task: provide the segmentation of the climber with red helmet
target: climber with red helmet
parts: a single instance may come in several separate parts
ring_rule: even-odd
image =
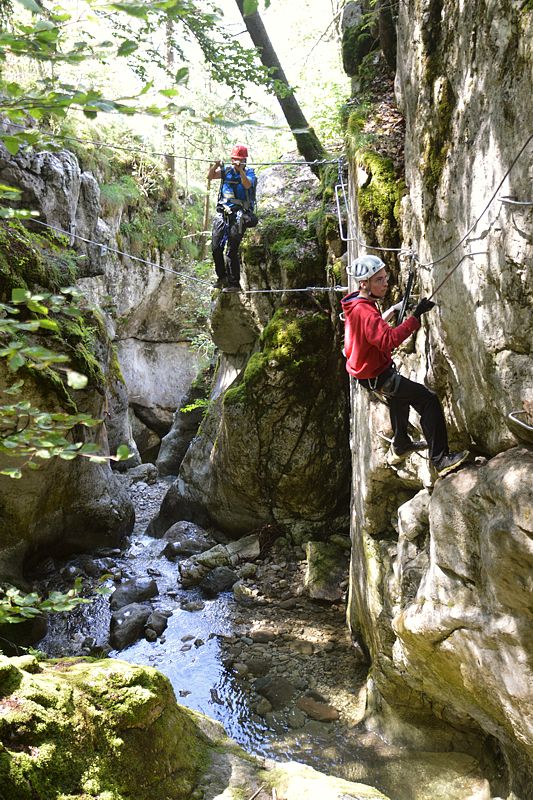
[[[255,191],[257,180],[253,169],[246,167],[249,149],[244,145],[235,145],[231,152],[231,166],[225,167],[222,161],[217,161],[210,166],[207,176],[208,180],[220,179],[220,187],[215,216],[212,229],[212,250],[217,279],[215,288],[227,288],[237,292],[240,287],[240,262],[239,247],[246,229],[257,225],[257,218],[254,213]]]

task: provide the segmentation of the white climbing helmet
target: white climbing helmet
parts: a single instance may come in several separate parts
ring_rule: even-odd
[[[364,255],[354,260],[348,270],[351,277],[358,282],[368,279],[385,267],[384,262],[379,257],[371,255]]]

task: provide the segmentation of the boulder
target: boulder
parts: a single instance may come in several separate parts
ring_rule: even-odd
[[[349,556],[345,549],[331,542],[307,542],[306,547],[307,568],[305,578],[305,585],[310,597],[314,599],[324,600],[335,602],[341,599],[343,595],[341,584],[346,578],[348,570]]]
[[[151,578],[137,577],[124,582],[112,593],[110,600],[110,609],[114,611],[132,603],[138,603],[158,595],[158,588],[156,582]]]
[[[0,657],[0,685],[2,716],[0,775],[3,796],[25,800],[35,797],[78,796],[112,796],[118,800],[134,797],[138,800],[190,800],[202,765],[208,754],[208,744],[192,714],[176,705],[171,685],[163,675],[148,667],[140,667],[116,660],[66,659],[50,663],[15,659],[11,661]]]
[[[215,539],[203,529],[191,522],[185,521],[179,521],[170,527],[164,535],[163,539],[168,543],[162,553],[172,560],[177,557],[194,555],[205,551],[217,545]]]
[[[199,585],[201,590],[206,596],[211,598],[215,597],[220,593],[231,589],[238,579],[238,577],[234,570],[224,566],[220,566],[210,571],[202,580]]]
[[[139,603],[134,603],[123,606],[118,610],[112,613],[110,625],[110,643],[113,648],[117,650],[123,650],[143,636],[146,623],[151,613],[150,607]]]

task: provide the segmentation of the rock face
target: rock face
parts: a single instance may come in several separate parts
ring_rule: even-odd
[[[240,534],[272,521],[290,527],[294,535],[307,539],[313,530],[319,535],[346,522],[349,464],[347,446],[345,376],[339,353],[336,307],[323,292],[315,294],[219,294],[211,319],[212,337],[222,353],[211,403],[198,433],[181,464],[178,479],[167,494],[161,512],[151,525],[151,532],[159,536],[177,519],[191,519],[201,524],[212,523],[231,534]],[[260,182],[262,218],[259,227],[247,233],[242,248],[244,263],[243,284],[247,287],[270,289],[326,285],[327,216],[308,199],[318,192],[317,181],[307,169],[297,168],[287,177],[287,168],[274,168]]]
[[[419,272],[422,294],[432,290],[467,252],[482,253],[465,259],[437,296],[438,311],[428,316],[432,379],[448,397],[448,414],[455,428],[466,431],[482,452],[494,454],[516,442],[506,426],[506,415],[533,399],[531,372],[531,307],[533,302],[532,241],[533,205],[509,204],[504,198],[532,202],[530,166],[533,149],[531,138],[531,84],[533,73],[532,13],[511,2],[471,3],[445,14],[442,4],[426,1],[420,4],[406,3],[400,11],[397,86],[407,125],[406,146],[406,179],[410,194],[406,209],[405,239],[414,242],[421,262],[442,261]],[[449,258],[443,258],[481,215],[481,219]],[[458,31],[473,37],[468,46]],[[496,197],[482,216],[486,205],[495,192]],[[414,31],[423,23],[422,36]]]
[[[387,443],[379,434],[391,435],[387,408],[355,386],[352,396],[351,440],[353,457],[352,556],[349,618],[353,636],[363,640],[371,655],[374,696],[368,722],[411,744],[469,753],[493,768],[488,774],[494,796],[530,798],[533,779],[533,720],[531,716],[531,621],[527,601],[531,589],[533,453],[529,447],[519,447],[506,422],[510,411],[530,407],[533,383],[532,340],[532,206],[511,204],[506,200],[531,201],[531,101],[533,12],[513,3],[446,4],[414,1],[399,5],[397,93],[406,119],[406,178],[408,195],[404,202],[403,237],[419,253],[419,295],[428,297],[467,252],[483,253],[463,259],[435,297],[439,306],[424,318],[423,330],[395,357],[404,374],[429,383],[443,401],[453,447],[467,446],[486,458],[435,484],[427,461],[416,454],[392,469],[385,462]]]
[[[1,659],[0,673],[2,718],[0,769],[0,782],[4,796],[27,800],[37,794],[43,797],[107,794],[114,797],[161,800],[168,797],[189,800],[199,775],[200,766],[207,753],[207,746],[190,713],[176,706],[171,686],[166,678],[152,669],[133,666],[114,660],[93,662],[89,660],[65,661],[52,665],[40,665],[34,658]],[[24,744],[16,745],[23,729]]]
[[[117,346],[122,388],[126,385],[135,415],[152,434],[151,440],[142,436],[141,429],[133,433],[123,391],[118,384],[110,394],[109,403],[112,419],[110,426],[112,444],[128,444],[136,459],[118,469],[140,462],[136,441],[154,458],[161,440],[170,430],[174,412],[185,401],[192,382],[200,370],[200,360],[196,350],[190,345],[191,337],[204,327],[209,286],[190,280],[190,266],[172,263],[163,249],[145,253],[140,261],[130,258],[126,253],[138,254],[138,241],[127,238],[131,212],[126,199],[119,207],[107,208],[103,205],[99,183],[92,173],[82,171],[75,155],[65,149],[56,153],[22,151],[14,158],[0,144],[0,180],[22,188],[21,203],[23,207],[38,210],[43,223],[66,232],[73,250],[82,257],[77,263],[78,283],[89,301],[105,313],[109,331]],[[195,431],[190,432],[181,456],[193,435]],[[76,235],[95,243],[86,242]]]

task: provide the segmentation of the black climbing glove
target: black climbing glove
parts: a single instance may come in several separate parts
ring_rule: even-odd
[[[432,309],[436,304],[427,298],[422,298],[416,306],[413,312],[413,316],[420,320],[421,315],[427,312]]]

